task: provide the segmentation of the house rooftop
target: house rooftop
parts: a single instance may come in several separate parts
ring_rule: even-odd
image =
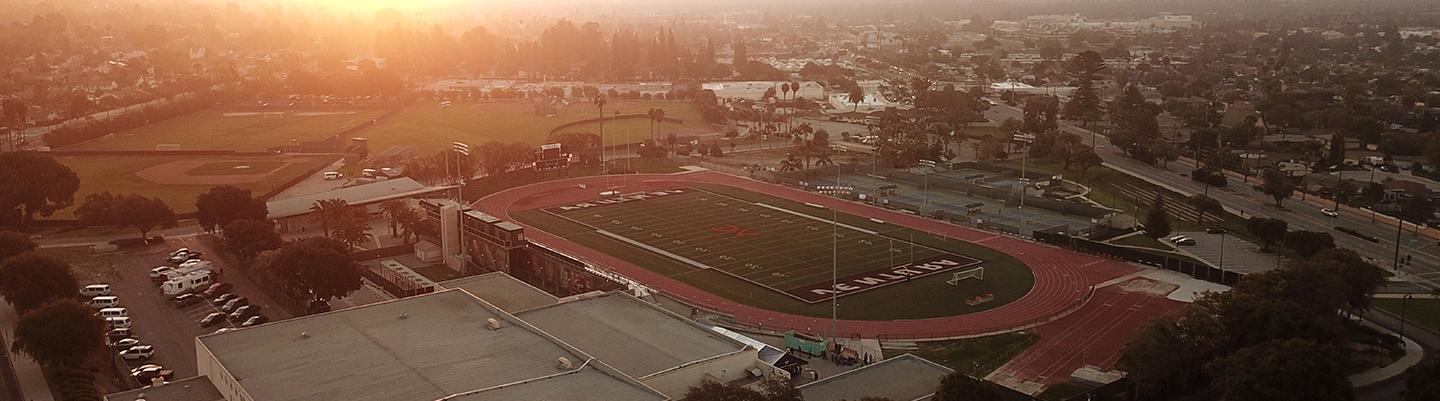
[[[855,400],[866,397],[877,397],[895,400],[926,400],[932,397],[941,380],[954,371],[909,353],[878,362],[874,364],[809,383],[798,387],[806,401],[828,401]]]
[[[451,280],[439,283],[440,287],[462,289],[509,313],[515,313],[559,303],[558,298],[502,272],[494,272]]]
[[[175,381],[164,385],[130,390],[122,392],[109,394],[103,398],[107,401],[223,401],[224,397],[213,385],[209,379],[203,376],[198,376]]]

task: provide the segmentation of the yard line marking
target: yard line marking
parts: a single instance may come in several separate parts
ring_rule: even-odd
[[[673,258],[702,269],[710,269],[713,268],[707,265],[679,255],[648,245],[621,235],[615,234],[602,229],[595,230],[601,234],[653,252]]]
[[[763,203],[752,203],[754,204],[763,207],[798,216],[825,223],[831,223],[831,221],[823,219],[813,216],[789,210],[784,208],[773,206]],[[842,223],[837,222],[832,223],[838,226],[872,235],[877,235],[880,233],[869,230]]]

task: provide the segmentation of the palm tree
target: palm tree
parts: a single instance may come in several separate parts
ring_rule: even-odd
[[[858,104],[864,100],[864,94],[862,89],[858,85],[852,88],[851,88],[847,95],[847,100],[853,104],[854,104],[854,111],[858,111]]]
[[[357,213],[340,213],[339,215],[344,216],[336,223],[336,229],[332,238],[347,245],[352,251],[358,246],[372,240],[374,237],[370,232],[372,228],[365,219],[364,211],[357,209]]]
[[[324,236],[329,237],[331,234],[330,227],[348,207],[348,202],[343,199],[335,198],[316,201],[309,209],[316,214],[315,219],[322,225]]]
[[[782,83],[781,87],[782,93],[782,100],[790,93],[791,87],[789,83]],[[789,120],[788,115],[785,120],[788,125]]]
[[[407,208],[397,215],[397,219],[400,230],[400,238],[404,241],[408,243],[411,237],[417,236],[420,228],[423,223],[423,219],[419,212],[414,209]]]
[[[599,110],[599,134],[601,141],[600,148],[601,146],[601,165],[602,171],[608,170],[607,164],[605,163],[604,126],[604,107],[608,102],[604,96],[597,96],[592,99],[592,103],[598,106]]]
[[[813,128],[807,123],[803,123],[792,130],[793,140],[796,145],[798,153],[804,158],[805,167],[809,168],[809,160],[811,156],[815,152],[811,149],[813,145],[807,135],[813,133]]]
[[[656,136],[656,125],[664,122],[665,116],[665,110],[658,108],[653,108],[646,112],[651,122],[652,140],[659,142]]]
[[[398,225],[397,216],[402,213],[405,209],[410,209],[403,200],[393,200],[381,203],[381,208],[383,213],[387,218],[391,237],[395,237],[398,236]]]

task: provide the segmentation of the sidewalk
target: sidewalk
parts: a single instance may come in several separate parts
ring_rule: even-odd
[[[1400,358],[1387,366],[1379,367],[1359,373],[1351,375],[1347,378],[1354,388],[1358,388],[1374,384],[1404,373],[1409,369],[1422,361],[1425,353],[1423,347],[1415,341],[1406,337],[1401,337],[1405,354]],[[1386,334],[1398,336],[1398,334],[1384,327],[1365,319],[1356,319],[1359,323]]]
[[[0,304],[0,337],[3,341],[4,352],[8,353],[24,400],[29,401],[50,401],[54,400],[42,371],[40,365],[25,355],[12,352],[10,345],[13,339],[14,327],[19,318],[16,312],[9,304]]]

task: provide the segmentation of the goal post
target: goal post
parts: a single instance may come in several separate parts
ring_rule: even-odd
[[[958,272],[953,273],[952,278],[946,283],[958,286],[962,280],[973,278],[983,280],[984,266],[978,266],[973,268]]]

